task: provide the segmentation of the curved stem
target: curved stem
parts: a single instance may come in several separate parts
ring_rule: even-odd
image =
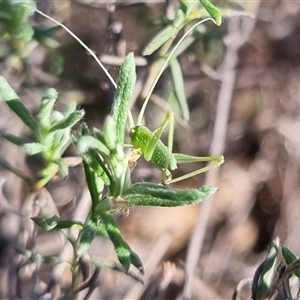
[[[115,81],[107,70],[102,63],[91,49],[77,36],[68,28],[64,25],[58,21],[49,16],[41,11],[37,9],[35,9],[36,12],[60,26],[74,38],[82,47],[86,49],[89,54],[94,58],[97,63],[101,68],[109,79],[112,84],[116,89],[117,85]]]

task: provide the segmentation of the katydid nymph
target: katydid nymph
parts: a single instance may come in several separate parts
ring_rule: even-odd
[[[222,155],[201,157],[193,156],[180,153],[172,153],[174,126],[174,119],[172,111],[168,111],[161,125],[153,132],[145,126],[141,125],[143,116],[147,105],[150,99],[152,93],[161,75],[168,64],[171,58],[181,43],[186,37],[192,31],[200,24],[208,20],[212,20],[211,18],[207,18],[193,25],[181,38],[172,50],[166,60],[151,88],[148,95],[145,99],[137,120],[137,125],[133,125],[133,119],[129,110],[128,117],[130,125],[130,136],[133,149],[138,149],[147,161],[150,161],[163,171],[162,184],[168,184],[180,181],[197,175],[210,170],[221,165],[224,161],[224,157]],[[191,163],[193,162],[211,162],[209,165],[179,177],[172,179],[171,171],[177,169],[177,164],[184,163]],[[162,134],[169,124],[168,141],[168,147],[160,140]],[[134,151],[134,161],[131,165],[135,165],[138,156],[136,155],[137,151]]]
[[[163,171],[162,183],[168,184],[180,181],[202,173],[219,166],[224,162],[223,156],[214,156],[200,157],[188,155],[180,153],[172,153],[174,121],[173,114],[169,111],[161,125],[153,132],[145,126],[139,125],[132,127],[130,131],[131,143],[134,149],[140,149],[141,154],[143,154],[145,160],[150,161]],[[211,162],[211,164],[202,168],[176,178],[172,179],[171,172],[177,168],[177,164],[184,163],[190,163],[193,162]],[[169,122],[169,128],[168,147],[163,143],[160,138]]]

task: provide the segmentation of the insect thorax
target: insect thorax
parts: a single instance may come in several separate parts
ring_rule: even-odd
[[[175,170],[177,166],[176,160],[173,154],[171,153],[166,145],[164,145],[162,141],[158,139],[154,151],[150,160],[157,166],[162,169]],[[145,153],[150,142],[157,138],[153,134],[147,127],[141,126],[136,126],[131,129],[131,142],[134,148],[140,148],[143,153]]]

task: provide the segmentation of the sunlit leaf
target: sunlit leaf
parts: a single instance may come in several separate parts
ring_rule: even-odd
[[[44,151],[45,150],[45,146],[39,143],[31,142],[33,143],[27,143],[22,146],[22,147],[26,153],[30,156],[38,154]]]
[[[130,101],[132,98],[133,91],[135,86],[136,78],[135,66],[135,62],[133,53],[129,53],[126,58],[120,69],[119,77],[111,111],[111,115],[116,125],[117,137],[117,142],[122,145],[124,144],[125,128],[127,120],[128,113]]]
[[[203,201],[215,193],[218,189],[212,186],[205,186],[198,189],[189,189],[183,190],[168,188],[169,187],[151,183],[142,182],[131,185],[131,187],[122,194],[122,197],[128,206],[159,206],[172,207],[189,205],[198,203]]]
[[[25,144],[27,144],[31,142],[31,141],[25,138],[16,136],[12,134],[2,133],[1,132],[1,136],[10,142],[18,146],[22,146],[21,147]]]
[[[85,113],[84,110],[79,110],[72,113],[62,120],[52,125],[49,131],[52,132],[72,127],[82,119]]]
[[[222,17],[220,12],[218,8],[212,4],[209,0],[199,0],[203,6],[209,14],[213,19],[218,26],[220,26],[222,22]]]
[[[4,77],[0,76],[0,96],[1,96],[0,100],[3,99],[12,111],[22,120],[24,124],[32,130],[32,132],[37,133],[38,131],[37,123],[30,112],[29,111],[21,101],[19,97],[14,90],[13,90]]]
[[[117,131],[116,124],[114,120],[111,116],[108,116],[105,121],[103,128],[103,136],[106,146],[111,150],[112,150],[116,149],[117,137]]]
[[[172,25],[168,25],[156,34],[153,38],[147,45],[143,52],[144,57],[145,56],[150,55],[154,52],[170,39],[175,37],[178,32],[180,28],[177,28]]]
[[[47,90],[45,94],[42,98],[40,104],[39,111],[37,117],[38,120],[40,124],[44,127],[49,127],[50,123],[50,117],[53,110],[54,105],[58,96],[58,94],[56,90],[52,88],[51,88]]]
[[[299,260],[299,257],[295,254],[288,248],[284,246],[283,245],[281,249],[283,257],[287,265],[287,266],[296,261]],[[300,278],[300,268],[297,268],[293,270],[294,274],[299,278]]]
[[[173,83],[174,88],[176,96],[181,113],[185,121],[189,121],[189,109],[187,103],[186,95],[185,90],[183,76],[180,64],[176,58],[172,58],[170,61],[170,67]]]
[[[51,218],[39,217],[32,217],[31,219],[40,227],[47,231],[50,231],[64,229],[70,228],[75,226],[76,227],[83,227],[83,225],[81,222],[73,220],[67,219],[60,219],[52,217]]]

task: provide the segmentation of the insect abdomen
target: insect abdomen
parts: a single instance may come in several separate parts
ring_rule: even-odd
[[[169,150],[162,142],[161,140],[158,140],[152,156],[151,161],[157,166],[163,169],[173,170],[177,168],[177,164],[174,156]],[[131,142],[134,148],[140,148],[143,153],[146,152],[147,148],[149,144],[155,137],[153,133],[147,128],[143,126],[135,126],[131,131]]]

